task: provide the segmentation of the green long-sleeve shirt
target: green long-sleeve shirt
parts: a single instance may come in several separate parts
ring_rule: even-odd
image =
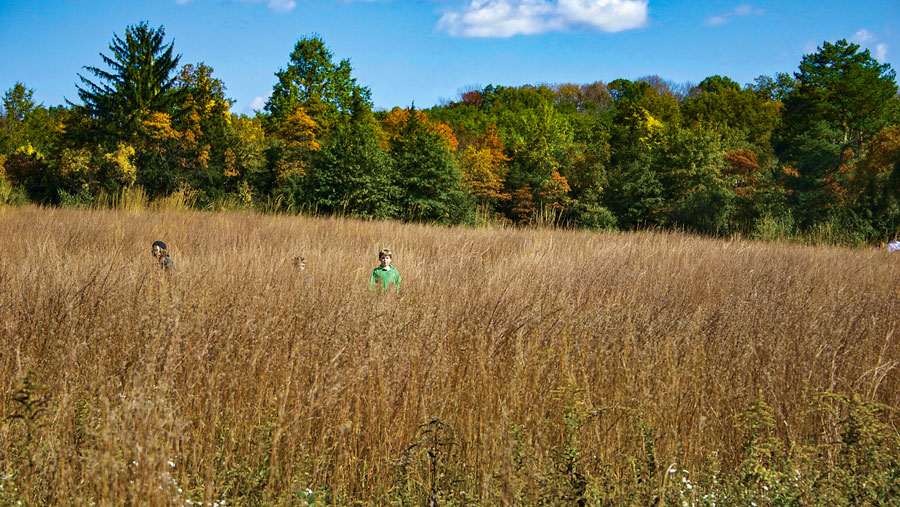
[[[398,292],[401,284],[401,277],[398,270],[392,266],[386,269],[379,266],[374,269],[370,278],[369,290],[373,289],[380,284],[385,292],[392,283]]]

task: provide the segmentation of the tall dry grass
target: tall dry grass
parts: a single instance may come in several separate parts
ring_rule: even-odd
[[[900,258],[882,251],[704,239],[676,233],[596,234],[570,231],[450,228],[338,219],[188,212],[75,211],[29,207],[0,209],[0,417],[0,473],[8,495],[32,504],[163,505],[204,502],[300,504],[308,491],[326,491],[333,504],[388,504],[416,489],[442,488],[456,492],[455,502],[491,505],[537,503],[572,429],[570,414],[583,414],[577,429],[581,474],[625,478],[636,466],[635,455],[694,471],[714,457],[723,468],[739,459],[738,415],[759,398],[772,406],[777,437],[789,443],[836,437],[839,420],[810,408],[819,392],[831,392],[900,407],[898,327]],[[381,247],[391,247],[404,282],[400,294],[369,293],[367,281]],[[173,277],[160,272],[148,249],[157,238],[167,242],[177,270]],[[299,254],[307,258],[308,270],[299,274],[290,261]],[[35,399],[29,414],[21,395]]]

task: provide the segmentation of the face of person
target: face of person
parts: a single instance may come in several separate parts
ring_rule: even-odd
[[[391,257],[389,256],[385,256],[380,259],[382,269],[383,268],[387,268],[391,263]]]
[[[158,257],[160,253],[161,248],[157,245],[153,245],[151,250],[152,254],[154,257]]]

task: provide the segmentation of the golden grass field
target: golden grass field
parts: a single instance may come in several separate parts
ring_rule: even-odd
[[[781,442],[829,444],[841,434],[841,404],[832,412],[817,410],[824,393],[900,407],[900,255],[875,250],[714,239],[665,232],[597,233],[537,229],[444,227],[347,219],[231,213],[76,210],[0,207],[0,503],[102,505],[257,505],[352,504],[527,505],[575,502],[565,488],[628,489],[628,479],[643,474],[653,495],[662,495],[670,475],[695,478],[704,470],[736,468],[742,458],[742,415],[759,400],[771,407],[770,433]],[[399,294],[368,291],[368,279],[382,247],[390,247],[404,283]],[[150,256],[150,244],[159,238],[167,243],[177,272],[166,276]],[[291,261],[302,254],[308,267],[301,274]],[[680,489],[680,496],[694,502],[697,494]]]

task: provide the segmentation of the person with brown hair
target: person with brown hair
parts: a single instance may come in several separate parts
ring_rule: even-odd
[[[170,273],[174,272],[174,262],[171,260],[167,251],[167,247],[165,243],[161,241],[155,241],[151,247],[151,253],[157,260],[159,265],[165,272]]]
[[[379,253],[379,259],[380,265],[373,270],[370,279],[369,287],[372,291],[376,286],[380,285],[383,291],[387,291],[389,287],[393,285],[396,291],[399,291],[402,279],[397,269],[392,266],[392,253],[390,249],[384,248]]]

